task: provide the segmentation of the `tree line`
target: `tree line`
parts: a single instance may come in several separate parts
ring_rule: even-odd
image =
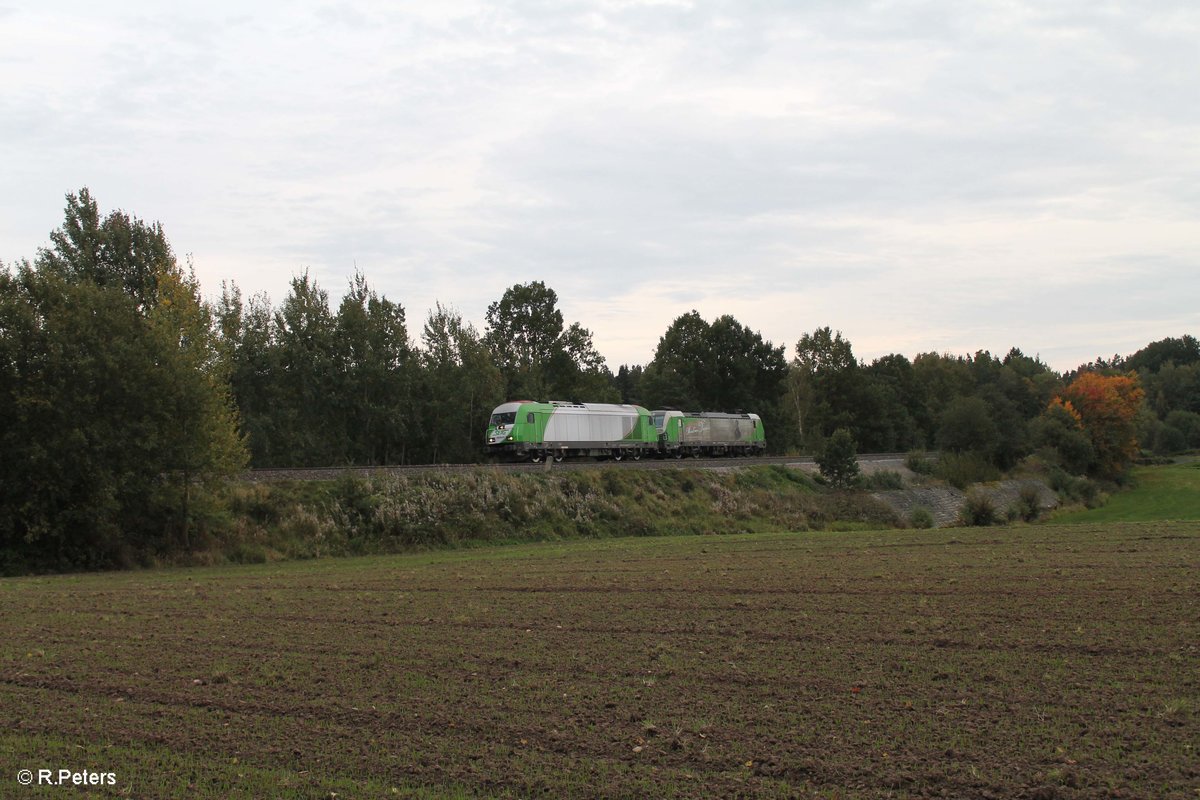
[[[510,399],[635,403],[652,408],[758,412],[774,452],[818,451],[839,430],[862,451],[938,450],[969,465],[1006,470],[1032,454],[1074,474],[1116,477],[1142,448],[1163,454],[1200,446],[1200,348],[1192,335],[1155,342],[1129,356],[1099,359],[1063,375],[1014,347],[1006,355],[892,354],[867,362],[856,357],[848,340],[827,326],[803,334],[791,348],[767,340],[729,314],[709,321],[693,310],[671,322],[648,363],[609,369],[583,325],[564,319],[555,290],[539,281],[513,285],[488,307],[482,332],[451,306],[436,305],[414,331],[401,304],[374,291],[363,274],[354,274],[338,304],[306,273],[296,277],[278,307],[263,293],[246,298],[234,283],[223,284],[219,299],[207,304],[190,269],[176,258],[162,228],[119,210],[105,215],[85,188],[68,196],[64,222],[33,260],[0,267],[0,416],[4,421],[0,475],[0,570],[123,563],[146,553],[186,548],[197,519],[216,495],[207,488],[247,467],[464,462],[480,460],[486,419],[495,406]]]

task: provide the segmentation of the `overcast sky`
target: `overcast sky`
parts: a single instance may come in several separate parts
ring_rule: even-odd
[[[1031,2],[663,1],[335,3],[0,2],[0,261],[32,258],[63,219],[64,195],[87,185],[102,206],[161,221],[178,255],[191,254],[206,297],[227,280],[281,302],[292,277],[307,269],[338,303],[356,266],[376,290],[405,306],[414,339],[435,301],[453,305],[482,329],[485,309],[511,285],[541,279],[557,291],[566,318],[586,326],[611,367],[648,361],[670,321],[694,308],[710,320],[726,312],[792,352],[800,335],[826,324],[845,333],[859,356],[1021,349],[1062,371],[1099,355],[1129,354],[1150,341],[1200,330],[1200,4],[1189,2]]]

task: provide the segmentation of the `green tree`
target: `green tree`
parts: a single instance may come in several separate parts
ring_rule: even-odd
[[[593,344],[591,332],[576,323],[564,327],[563,315],[557,306],[558,294],[539,280],[510,287],[499,300],[489,305],[486,314],[487,330],[484,339],[506,381],[507,397],[539,400],[560,399],[600,402],[617,400],[617,392],[612,386],[612,376]]]
[[[1033,442],[1040,452],[1069,472],[1078,475],[1086,473],[1095,459],[1095,451],[1090,437],[1083,427],[1081,416],[1069,402],[1056,401],[1050,403],[1039,417],[1031,422],[1030,431]]]
[[[342,461],[341,427],[328,425],[339,412],[341,399],[337,390],[337,356],[335,350],[335,322],[329,307],[328,293],[305,273],[292,279],[289,293],[274,315],[273,324],[278,374],[273,430],[278,454],[275,464],[283,466],[323,466]]]
[[[988,405],[982,398],[974,396],[964,396],[953,399],[943,410],[937,435],[937,444],[942,450],[957,453],[974,453],[990,461],[999,437],[997,428],[992,419]]]
[[[782,395],[786,366],[782,346],[777,347],[729,315],[720,316],[709,325],[695,310],[676,319],[660,339],[653,359],[643,372],[642,391],[652,405],[666,405],[695,410],[730,411],[759,411],[778,402]]]
[[[796,346],[796,357],[792,363],[789,379],[789,395],[795,411],[801,441],[809,448],[817,448],[838,428],[847,428],[859,444],[871,449],[893,449],[896,435],[889,417],[887,386],[873,374],[862,368],[853,354],[851,344],[839,331],[835,333],[827,326],[801,337]]]
[[[171,355],[171,368],[163,369],[158,399],[167,409],[168,421],[160,433],[159,449],[163,458],[164,476],[180,510],[178,529],[183,537],[182,547],[191,549],[193,495],[198,481],[211,491],[219,480],[244,468],[247,461],[246,447],[238,428],[238,416],[230,388],[227,363],[220,355],[219,340],[209,308],[200,301],[198,284],[193,274],[185,275],[178,270],[167,270],[156,276],[157,303],[146,314],[149,336],[157,339],[156,348]]]
[[[220,337],[221,355],[227,366],[231,387],[246,438],[252,465],[258,468],[288,464],[279,433],[281,411],[289,406],[280,378],[283,374],[279,361],[279,350],[275,342],[274,313],[266,293],[257,293],[244,304],[241,293],[235,283],[223,284],[221,296],[215,305],[214,314]]]
[[[402,307],[370,290],[362,273],[356,273],[335,318],[334,342],[336,356],[334,388],[338,408],[326,422],[326,430],[341,430],[341,448],[337,459],[357,464],[383,464],[405,461],[410,419],[413,414],[413,385],[415,364]]]
[[[831,486],[840,489],[851,488],[859,477],[859,467],[857,461],[857,446],[850,431],[845,428],[838,428],[826,441],[816,457],[820,473]]]
[[[209,311],[200,301],[194,277],[180,269],[160,228],[118,211],[102,219],[88,192],[68,196],[66,223],[50,237],[55,247],[41,251],[35,264],[23,263],[0,279],[0,410],[4,419],[0,481],[0,532],[7,572],[22,568],[96,567],[122,563],[154,552],[190,546],[197,491],[244,466],[245,456]]]
[[[415,422],[421,435],[422,459],[434,463],[476,461],[483,449],[483,435],[490,412],[505,399],[503,377],[492,361],[490,352],[472,325],[463,321],[460,313],[439,303],[429,315],[423,329],[419,397],[420,416]]]
[[[620,396],[620,403],[643,405],[641,385],[644,371],[642,365],[621,365],[618,369],[613,382]]]
[[[770,446],[777,451],[786,449],[790,440],[788,427],[781,423],[787,365],[782,346],[776,346],[729,315],[719,317],[709,324],[694,310],[677,318],[660,339],[653,359],[643,371],[640,387],[643,401],[656,408],[671,407],[696,411],[756,412],[762,417]]]
[[[1200,341],[1189,334],[1178,338],[1169,337],[1149,344],[1123,361],[1122,365],[1124,369],[1151,373],[1159,371],[1166,363],[1172,363],[1178,366],[1200,363]]]
[[[132,299],[139,310],[145,312],[154,306],[158,298],[158,280],[175,269],[175,259],[160,223],[145,223],[123,211],[113,211],[101,220],[98,204],[85,186],[78,194],[68,194],[64,225],[51,233],[52,248],[40,250],[37,261],[39,269],[55,271],[71,282],[90,282],[102,287],[121,290]]]

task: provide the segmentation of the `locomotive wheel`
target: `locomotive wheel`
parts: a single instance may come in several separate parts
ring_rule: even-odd
[[[529,459],[531,463],[541,463],[543,459],[542,453],[535,451],[530,454]]]
[[[625,454],[620,450],[614,450],[612,454],[612,460],[619,462],[623,460]]]
[[[562,462],[565,456],[561,453],[555,453],[553,456],[555,462]]]
[[[640,451],[635,450],[632,454],[632,458],[634,461],[638,461],[641,459],[642,455]]]
[[[679,450],[674,451],[674,458],[678,460],[678,459],[682,459],[683,455],[683,453],[682,449],[677,449]]]

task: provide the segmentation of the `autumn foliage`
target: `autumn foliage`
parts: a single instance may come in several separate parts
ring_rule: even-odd
[[[1137,454],[1138,446],[1136,435],[1135,420],[1144,396],[1136,374],[1122,375],[1105,375],[1094,372],[1084,372],[1052,401],[1051,406],[1061,408],[1077,419],[1091,440],[1094,450],[1094,472],[1106,477],[1117,476]]]

